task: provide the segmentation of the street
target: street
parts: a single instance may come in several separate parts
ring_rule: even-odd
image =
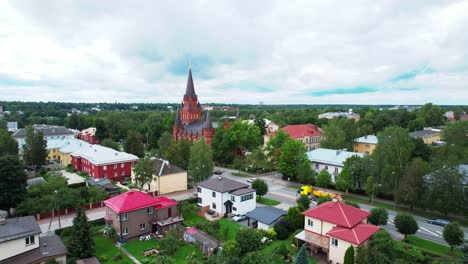
[[[289,188],[290,183],[281,179],[275,172],[271,173],[266,173],[258,175],[252,178],[260,178],[268,184],[269,192],[265,197],[276,200],[283,204],[276,206],[285,209],[296,205],[296,198],[297,192],[294,188]],[[418,237],[442,244],[449,245],[444,241],[442,233],[444,227],[426,223],[430,219],[414,215],[418,225],[419,229],[416,234]],[[394,238],[401,239],[404,237],[397,230],[393,222],[397,212],[392,210],[388,210],[389,217],[388,224],[382,227],[389,231]],[[223,176],[231,179],[249,184],[247,181],[248,178],[244,178],[232,175],[231,172],[237,172],[237,171],[219,167],[214,169],[224,171]],[[360,208],[367,211],[369,211],[374,207],[366,204],[359,204]],[[464,227],[465,238],[468,238],[468,229]],[[315,207],[315,203],[311,203],[311,208]]]

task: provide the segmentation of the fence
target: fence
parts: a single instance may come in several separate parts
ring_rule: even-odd
[[[73,207],[75,208],[69,208],[57,210],[49,212],[47,212],[36,214],[34,216],[36,220],[39,220],[45,218],[53,217],[59,215],[67,215],[76,212],[77,208],[78,207]],[[99,201],[101,202],[98,202],[86,204],[83,206],[82,207],[86,210],[103,207],[104,205],[103,201]]]

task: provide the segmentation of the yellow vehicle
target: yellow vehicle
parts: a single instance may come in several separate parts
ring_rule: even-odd
[[[313,188],[311,185],[303,185],[298,191],[299,194],[302,195],[312,195],[316,197],[324,197],[329,196],[333,199],[334,198],[338,199],[338,201],[342,201],[342,198],[340,194],[327,191],[320,190],[314,189]]]

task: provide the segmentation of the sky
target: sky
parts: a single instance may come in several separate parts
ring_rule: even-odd
[[[324,0],[284,1],[207,1],[203,0],[179,1],[58,0],[54,1],[2,0],[0,6],[0,101],[120,102],[125,103],[176,103],[182,100],[187,80],[188,68],[192,67],[195,89],[201,103],[263,104],[384,104],[397,105],[433,103],[440,104],[468,104],[468,1],[423,0],[341,1]]]

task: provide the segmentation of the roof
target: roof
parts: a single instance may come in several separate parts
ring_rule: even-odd
[[[462,115],[461,114],[459,120],[468,120],[468,115],[466,114]]]
[[[249,193],[255,192],[256,190],[249,188],[242,188],[240,189],[235,190],[231,192],[230,193],[230,194],[238,196],[241,195]]]
[[[352,228],[339,227],[335,227],[327,233],[327,235],[344,240],[353,244],[358,245],[362,244],[364,242],[380,229],[380,227],[375,225],[367,224],[360,223]]]
[[[86,181],[89,185],[95,186],[100,184],[101,183],[110,183],[110,180],[106,178],[99,178],[95,179],[90,179]]]
[[[209,248],[215,248],[219,246],[219,242],[215,239],[210,236],[204,232],[194,227],[189,227],[185,229],[185,233],[186,233],[193,237],[196,241],[205,245]]]
[[[324,163],[334,165],[343,166],[345,161],[349,158],[353,156],[365,157],[363,153],[360,153],[341,150],[327,149],[323,148],[319,148],[314,150],[307,152],[307,156],[310,161],[313,162],[320,163]]]
[[[312,232],[308,230],[303,230],[295,236],[295,238],[318,246],[326,250],[326,253],[328,251],[329,247],[329,237],[320,235]]]
[[[302,138],[306,136],[320,136],[321,132],[322,132],[321,128],[315,125],[311,124],[302,124],[298,125],[289,125],[282,128],[280,129],[282,130],[288,134],[289,134],[291,138]],[[272,136],[277,133],[273,132],[268,135]]]
[[[41,183],[45,183],[47,181],[42,177],[35,177],[37,178],[32,178],[27,180],[27,187],[29,187],[33,185]]]
[[[81,259],[77,260],[76,263],[77,264],[100,264],[99,260],[95,257],[89,257],[91,258]]]
[[[185,229],[185,233],[190,234],[188,235],[193,235],[198,232],[200,231],[195,227],[188,227]]]
[[[272,223],[278,219],[279,218],[287,214],[287,212],[281,209],[275,207],[267,206],[260,206],[262,207],[258,207],[252,211],[247,213],[246,216],[268,225]]]
[[[186,124],[183,125],[183,131],[190,133],[190,132],[195,133],[202,134],[202,129],[205,128],[206,119],[204,120],[194,121],[194,122]],[[212,126],[215,130],[218,126],[218,123],[216,122],[212,122]]]
[[[96,128],[94,127],[90,127],[86,129],[85,129],[80,132],[82,134],[91,135],[89,136],[94,136],[96,132]]]
[[[145,193],[136,190],[134,191],[130,191],[116,196],[106,200],[104,204],[117,213],[122,213],[136,210],[147,207],[154,207],[157,209],[175,205],[178,203],[163,196],[155,198]]]
[[[152,160],[153,164],[154,171],[156,176],[162,176],[171,175],[177,173],[186,172],[185,170],[173,164],[170,164],[170,162],[162,159],[157,159],[157,158]]]
[[[63,145],[60,147],[59,151],[63,153],[70,153],[78,151],[79,149],[89,147],[91,144],[82,140],[81,140],[74,138],[66,138],[64,141]]]
[[[440,133],[439,131],[425,130],[420,130],[422,131],[418,131],[410,132],[409,134],[410,136],[416,138],[428,136],[440,135]]]
[[[178,127],[183,125],[182,124],[180,116],[180,111],[177,109],[175,121],[175,122],[174,126]]]
[[[111,164],[121,162],[137,161],[138,157],[132,154],[124,152],[117,151],[111,148],[105,147],[98,145],[93,145],[89,144],[88,147],[81,148],[71,153],[72,156],[84,158],[96,165],[100,165]]]
[[[377,136],[373,135],[368,135],[361,137],[354,140],[354,142],[370,144],[376,144],[378,143],[378,139]]]
[[[213,125],[210,117],[210,113],[211,112],[207,111],[205,123],[203,128],[209,129],[213,129]]]
[[[193,81],[191,68],[190,67],[186,88],[185,95],[190,96],[196,96],[194,88],[194,84]]]
[[[34,249],[1,261],[2,264],[31,263],[43,263],[48,259],[54,257],[65,255],[67,254],[67,250],[65,246],[61,240],[56,234],[52,236],[43,236],[39,238],[40,242],[40,246]]]
[[[336,225],[345,227],[350,228],[361,222],[363,220],[367,218],[370,214],[369,212],[359,209],[341,202],[326,202],[316,207],[311,209],[304,212],[303,215],[336,224]]]
[[[68,129],[64,127],[48,125],[39,125],[35,124],[37,125],[33,125],[34,130],[43,132],[44,136],[69,135],[73,135],[74,133]],[[26,136],[26,130],[25,128],[21,128],[11,135],[16,138],[21,138]]]
[[[249,185],[247,184],[236,181],[220,176],[218,177],[213,177],[205,181],[198,183],[197,186],[206,188],[214,191],[221,192],[221,193],[233,191],[239,189],[249,187]]]
[[[11,240],[41,233],[41,230],[34,217],[32,216],[27,216],[23,217],[11,218],[6,219],[6,224],[0,225],[0,242],[8,241]]]

